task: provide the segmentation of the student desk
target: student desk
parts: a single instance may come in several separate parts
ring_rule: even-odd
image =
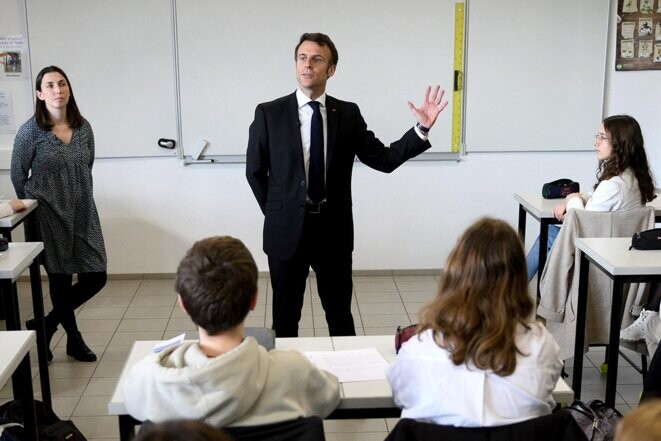
[[[52,404],[51,400],[48,365],[45,333],[43,299],[41,284],[41,278],[38,260],[38,256],[44,249],[42,242],[14,242],[9,244],[9,250],[0,253],[0,296],[3,302],[6,319],[6,328],[10,331],[21,330],[17,291],[15,287],[15,281],[29,266],[34,316],[37,327],[37,345],[42,395],[42,400],[50,406]]]
[[[0,219],[0,233],[5,237],[11,242],[12,240],[11,236],[11,232],[18,226],[37,208],[38,204],[37,200],[31,199],[23,199],[22,201],[27,207],[27,209],[23,211],[15,213],[9,216]],[[31,219],[34,216],[30,216]]]
[[[327,418],[332,419],[380,418],[399,417],[401,411],[394,404],[388,380],[383,380],[346,383],[341,383],[341,398],[338,408]],[[375,348],[390,364],[395,360],[394,335],[381,336],[321,337],[276,338],[276,349],[291,349],[301,351],[324,351]],[[129,441],[134,435],[134,426],[141,423],[128,415],[125,407],[121,388],[122,380],[134,364],[151,352],[157,341],[136,341],[133,346],[108,406],[109,415],[118,415],[120,430],[120,441]],[[559,379],[553,394],[555,401],[569,403],[573,401],[574,393],[563,380]]]
[[[31,199],[23,199],[22,202],[27,206],[26,210],[12,214],[12,215],[0,218],[0,234],[4,236],[10,243],[12,240],[12,231],[18,226],[37,208],[38,204],[37,200]],[[4,319],[4,306],[0,301],[0,319]],[[31,228],[34,216],[30,216],[30,222],[26,226],[27,229]]]
[[[631,243],[631,238],[577,238],[574,243],[580,255],[579,289],[577,307],[576,330],[572,387],[578,400],[580,398],[581,386],[588,286],[589,262],[591,262],[613,280],[612,302],[610,319],[609,342],[607,365],[608,365],[605,403],[614,408],[615,402],[621,319],[620,314],[624,294],[623,289],[625,283],[640,282],[661,282],[661,250],[628,250]]]
[[[548,225],[562,223],[553,217],[553,208],[557,205],[561,203],[563,199],[544,199],[540,192],[534,193],[530,192],[514,193],[515,200],[519,203],[518,224],[518,231],[520,239],[525,243],[526,222],[527,214],[529,214],[540,222],[540,230],[539,235],[540,239],[538,277],[537,281],[538,297],[539,295],[539,284],[547,257],[546,245],[548,237]],[[661,194],[657,194],[657,198],[647,204],[649,206],[653,206],[655,210],[655,222],[661,222]]]
[[[37,433],[31,370],[29,355],[29,349],[35,342],[35,331],[0,331],[0,382],[0,386],[6,384],[10,376],[12,378],[14,398],[22,400],[23,406],[23,413],[25,432],[29,440],[37,441]]]

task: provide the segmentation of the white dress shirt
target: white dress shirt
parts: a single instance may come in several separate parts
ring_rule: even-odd
[[[437,424],[467,427],[493,426],[511,424],[551,413],[555,403],[551,394],[560,375],[562,363],[558,356],[559,347],[544,326],[538,323],[529,323],[530,331],[519,325],[515,341],[520,352],[526,355],[516,354],[517,362],[515,370],[510,376],[501,377],[493,372],[480,369],[471,364],[454,365],[447,350],[436,345],[431,329],[410,338],[402,347],[393,365],[389,367],[387,374],[393,393],[395,404],[402,409],[401,418],[409,418]]]

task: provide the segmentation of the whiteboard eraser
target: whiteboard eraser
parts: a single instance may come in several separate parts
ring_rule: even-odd
[[[204,139],[199,139],[196,143],[192,153],[192,159],[197,160],[202,156],[205,150],[208,145],[208,141]]]

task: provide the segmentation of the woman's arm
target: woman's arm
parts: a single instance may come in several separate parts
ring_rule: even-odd
[[[11,178],[16,194],[19,199],[23,199],[26,197],[24,188],[28,178],[35,152],[35,146],[29,131],[23,126],[17,133],[14,144],[11,161]]]

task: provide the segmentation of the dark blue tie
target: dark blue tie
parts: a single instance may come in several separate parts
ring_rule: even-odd
[[[320,103],[316,101],[312,101],[308,103],[313,108],[313,114],[311,120],[310,155],[308,177],[308,196],[313,203],[319,203],[325,198],[324,167],[324,155],[323,124],[320,109]]]

